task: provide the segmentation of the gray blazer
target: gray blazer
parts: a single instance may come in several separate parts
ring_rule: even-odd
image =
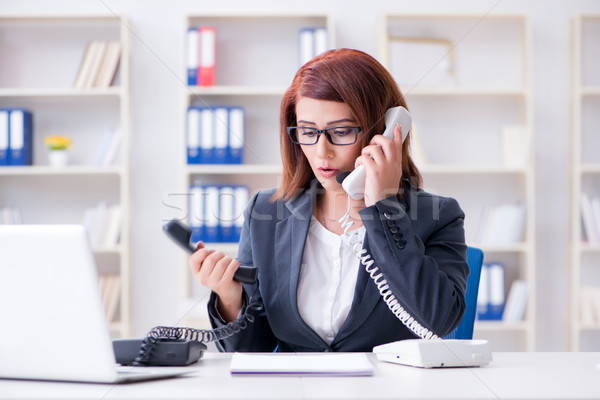
[[[241,264],[258,267],[258,283],[253,285],[244,285],[246,305],[251,301],[261,301],[265,308],[255,316],[254,322],[241,332],[217,343],[220,351],[246,351],[269,352],[274,350],[295,352],[340,351],[370,352],[375,345],[416,337],[388,308],[362,264],[359,269],[354,297],[349,315],[330,346],[301,319],[297,304],[297,290],[304,245],[318,191],[323,189],[316,181],[289,201],[269,201],[274,191],[260,192],[253,196],[245,212],[245,221],[240,240],[238,258]],[[360,211],[366,231],[363,247],[372,256],[396,297],[405,310],[425,327],[441,337],[452,331],[460,322],[465,309],[465,295],[468,270],[463,224],[464,214],[454,199],[430,194],[411,186],[408,181],[403,181],[404,195],[402,199],[392,196]],[[214,292],[208,305],[211,322],[215,328],[224,325],[214,307],[216,298]]]

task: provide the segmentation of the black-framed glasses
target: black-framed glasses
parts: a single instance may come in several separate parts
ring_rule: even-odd
[[[325,129],[319,129],[311,127],[287,127],[287,131],[290,138],[294,143],[302,145],[313,145],[317,143],[321,134],[324,134],[329,142],[334,145],[349,145],[354,144],[357,140],[358,134],[362,129],[359,127],[333,127]]]

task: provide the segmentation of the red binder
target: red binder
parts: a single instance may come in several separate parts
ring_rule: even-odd
[[[216,32],[214,27],[199,27],[199,45],[198,80],[198,86],[213,86],[215,83],[215,63],[216,53],[215,49],[216,45]]]

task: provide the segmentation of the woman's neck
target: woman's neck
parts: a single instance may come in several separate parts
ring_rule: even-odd
[[[327,190],[318,197],[314,215],[326,229],[339,235],[345,232],[339,221],[348,211],[348,206],[350,206],[350,218],[354,223],[350,229],[353,230],[363,225],[358,211],[365,207],[363,200],[358,201],[350,199],[350,205],[348,202],[349,198],[346,192],[342,190],[338,191]]]

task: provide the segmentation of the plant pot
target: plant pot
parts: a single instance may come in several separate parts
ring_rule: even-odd
[[[48,154],[49,165],[53,167],[63,167],[67,165],[68,163],[69,154],[68,150],[51,150]]]

